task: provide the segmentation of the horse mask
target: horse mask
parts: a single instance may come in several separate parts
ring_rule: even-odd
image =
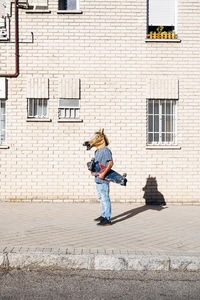
[[[104,128],[102,131],[100,130],[94,133],[95,134],[93,138],[88,141],[84,142],[83,145],[87,147],[87,150],[89,150],[93,147],[96,147],[98,151],[99,150],[104,147],[110,144],[109,143],[107,136],[104,133]]]

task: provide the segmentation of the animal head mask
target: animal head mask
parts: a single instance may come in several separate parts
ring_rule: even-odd
[[[89,150],[93,147],[95,147],[99,150],[104,147],[110,144],[109,143],[107,136],[104,133],[104,129],[101,130],[103,131],[100,130],[94,133],[95,134],[93,138],[83,143],[84,144],[82,145],[87,147],[87,150]]]

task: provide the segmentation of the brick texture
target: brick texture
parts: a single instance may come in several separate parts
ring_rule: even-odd
[[[49,0],[49,13],[26,13],[25,9],[19,9],[19,76],[15,78],[8,78],[7,117],[7,143],[10,149],[0,149],[0,200],[23,201],[96,201],[95,184],[86,167],[86,163],[94,156],[93,150],[87,152],[81,144],[98,129],[103,127],[110,141],[110,147],[112,151],[116,170],[129,175],[127,188],[111,184],[111,201],[132,202],[144,202],[144,189],[149,175],[156,179],[158,191],[162,194],[167,203],[181,203],[190,204],[199,203],[200,196],[199,185],[200,141],[199,137],[200,119],[199,97],[200,93],[200,57],[199,53],[200,43],[198,36],[200,7],[200,0],[178,0],[178,33],[181,43],[167,43],[145,42],[146,34],[146,0],[127,1],[117,0],[96,1],[80,0],[80,9],[83,14],[57,14],[58,0]],[[178,120],[178,144],[182,149],[146,149],[146,81],[153,76],[173,78],[179,81]],[[83,123],[58,123],[58,107],[60,79],[65,76],[81,78],[81,104],[80,117]],[[49,78],[49,117],[53,122],[27,122],[27,102],[26,93],[27,79],[32,76]],[[0,73],[13,72],[15,68],[14,43],[0,43]],[[14,13],[11,22],[11,42],[14,42]],[[31,31],[34,37],[32,42]]]

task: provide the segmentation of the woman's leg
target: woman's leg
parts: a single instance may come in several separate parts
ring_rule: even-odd
[[[101,183],[103,184],[96,184],[99,186],[98,189],[100,197],[102,213],[102,216],[109,220],[110,220],[111,214],[111,204],[109,196],[109,184],[105,183]]]

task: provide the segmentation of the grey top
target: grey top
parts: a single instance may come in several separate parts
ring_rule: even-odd
[[[109,161],[113,160],[112,155],[112,151],[111,153],[110,149],[105,146],[106,147],[101,148],[100,150],[96,150],[95,153],[95,162],[99,163],[105,166],[107,166]],[[109,183],[105,180],[100,179],[98,176],[95,176],[95,182],[98,183]]]

